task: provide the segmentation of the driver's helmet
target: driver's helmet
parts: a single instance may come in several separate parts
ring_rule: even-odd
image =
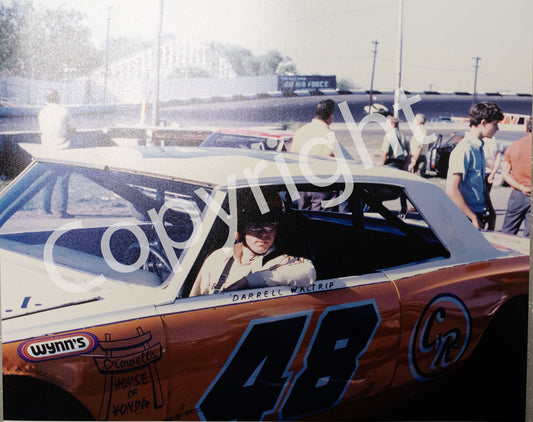
[[[246,224],[251,223],[273,222],[278,224],[278,226],[282,224],[284,215],[284,210],[283,203],[278,192],[263,192],[268,209],[268,212],[262,213],[256,200],[254,195],[250,192],[245,198],[241,198],[238,208],[238,231],[239,239],[244,239],[245,229]]]

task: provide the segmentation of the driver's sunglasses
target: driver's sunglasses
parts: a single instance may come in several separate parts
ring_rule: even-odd
[[[275,222],[265,222],[263,223],[247,223],[245,226],[246,231],[256,234],[260,232],[265,232],[269,233],[274,232],[277,228],[279,223]]]

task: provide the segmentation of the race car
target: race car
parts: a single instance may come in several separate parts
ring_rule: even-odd
[[[51,156],[43,150],[30,166],[0,194],[0,256],[4,419],[121,420],[406,419],[447,419],[452,411],[457,419],[513,417],[524,413],[529,245],[524,238],[477,231],[439,187],[409,173],[381,167],[366,168],[349,160],[264,151],[189,147],[111,147],[60,151]],[[280,283],[192,296],[191,292],[207,256],[236,242],[243,200],[252,198],[269,212],[265,197],[278,197],[282,211],[276,248],[299,259],[312,261],[316,278],[306,286]],[[300,206],[304,192],[323,195],[319,210]],[[407,200],[409,214],[400,214],[402,198]]]
[[[429,150],[426,159],[426,161],[430,164],[426,166],[439,177],[446,178],[449,164],[450,154],[457,145],[463,138],[463,136],[454,133],[444,141],[443,135],[439,135],[436,141]]]
[[[226,128],[213,131],[199,146],[201,147],[232,148],[262,150],[284,152],[290,151],[291,142],[294,134],[282,128]],[[353,157],[341,143],[338,144],[341,153],[345,159],[353,160]]]
[[[200,145],[202,147],[223,147],[249,149],[279,151],[288,151],[292,138],[292,134],[282,129],[260,128],[226,128],[213,131]]]

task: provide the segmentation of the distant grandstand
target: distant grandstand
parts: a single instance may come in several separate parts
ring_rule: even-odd
[[[201,69],[212,78],[233,78],[237,76],[230,62],[218,52],[216,48],[209,42],[186,40],[165,40],[161,46],[160,78],[164,80],[176,75],[177,71],[189,69]],[[150,88],[149,83],[154,78],[155,60],[155,49],[146,49],[135,54],[110,63],[107,70],[107,87],[114,97],[125,99],[133,96],[137,98],[145,96]],[[104,65],[91,74],[90,79],[98,84],[103,86],[106,76],[106,69]]]

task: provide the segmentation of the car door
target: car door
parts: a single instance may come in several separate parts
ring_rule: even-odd
[[[186,419],[196,415],[207,420],[261,420],[269,414],[278,412],[278,418],[287,419],[328,411],[343,402],[367,398],[388,389],[395,368],[399,337],[399,307],[394,287],[380,274],[350,278],[321,280],[306,288],[277,287],[238,291],[178,300],[174,304],[157,307],[166,329],[169,366],[169,416]]]
[[[292,252],[299,249],[313,261],[317,270],[317,281],[306,287],[281,286],[260,288],[178,299],[173,303],[157,307],[166,330],[169,365],[169,384],[168,416],[176,419],[237,420],[288,419],[300,417],[346,417],[371,415],[382,407],[369,399],[389,389],[395,369],[399,345],[400,323],[399,301],[394,287],[380,271],[357,273],[349,263],[358,261],[354,254],[358,247],[353,241],[352,213],[324,212],[309,213],[295,209],[288,216]]]

